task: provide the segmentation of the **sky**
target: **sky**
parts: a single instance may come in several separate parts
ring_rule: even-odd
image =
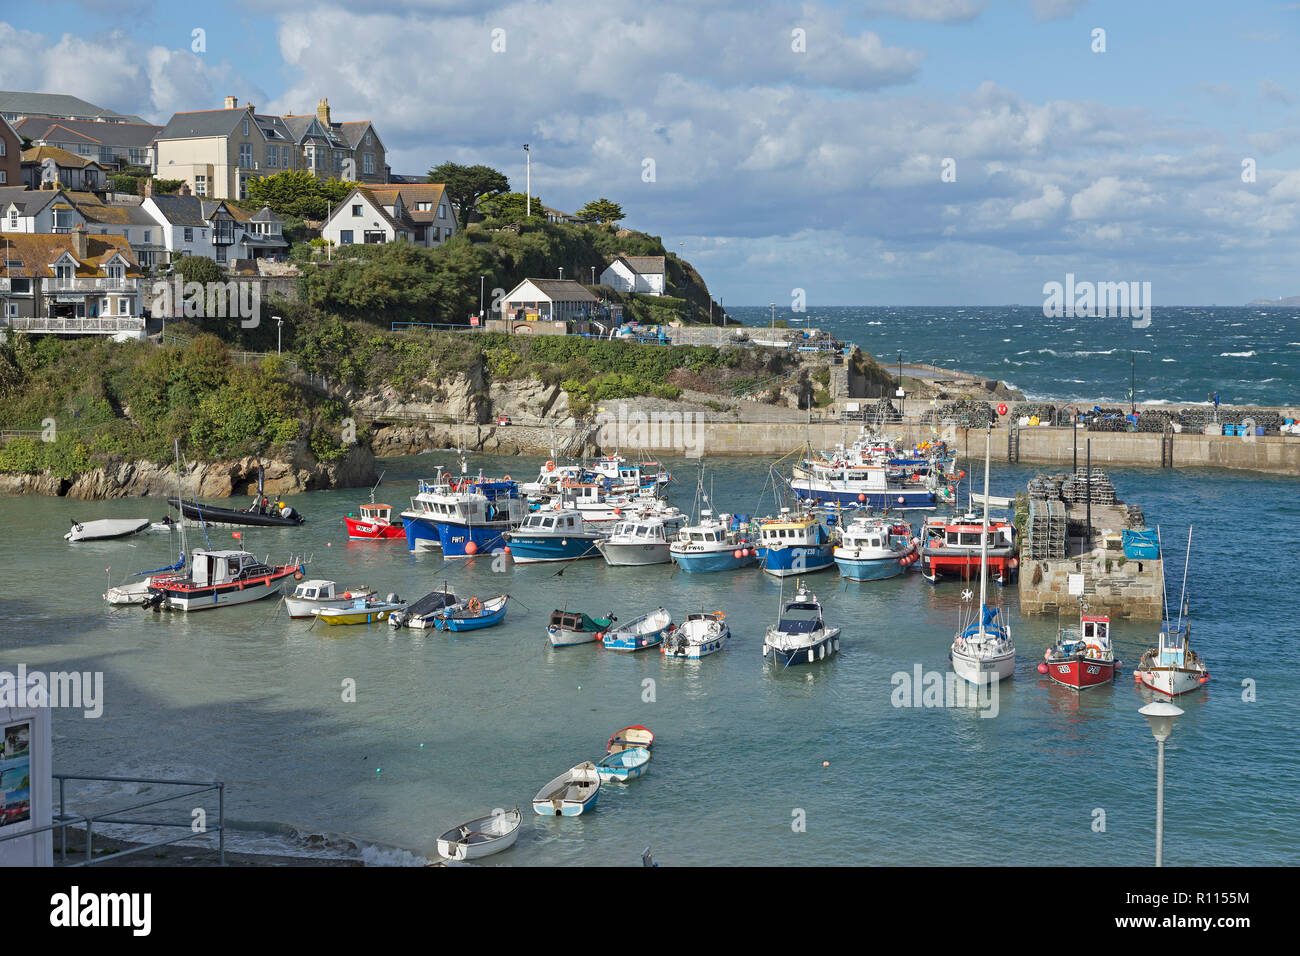
[[[407,0],[347,5],[309,0],[191,5],[135,0],[49,0],[0,10],[0,89],[67,93],[162,124],[176,111],[219,107],[227,94],[264,112],[309,112],[326,96],[334,119],[369,119],[384,142],[394,173],[421,174],[442,161],[488,164],[524,188],[524,142],[531,145],[533,190],[547,205],[570,211],[599,196],[622,203],[628,227],[652,233],[695,265],[725,307],[803,300],[812,306],[1040,304],[1049,281],[1150,282],[1154,305],[1229,305],[1300,293],[1300,3],[1125,0],[859,0],[853,3],[752,0]]]

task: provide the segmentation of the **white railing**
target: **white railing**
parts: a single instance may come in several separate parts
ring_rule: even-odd
[[[39,332],[97,333],[142,332],[145,326],[145,319],[135,317],[12,317],[7,320],[8,328],[15,331]]]
[[[47,292],[88,291],[138,291],[138,279],[123,277],[83,277],[57,278],[43,279],[42,291]]]

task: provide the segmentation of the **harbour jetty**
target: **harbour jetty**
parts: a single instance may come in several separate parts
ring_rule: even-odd
[[[1022,613],[1075,615],[1082,601],[1091,611],[1115,618],[1161,619],[1164,589],[1163,561],[1155,532],[1146,527],[1141,507],[1120,501],[1110,478],[1104,471],[1086,466],[1071,474],[1035,477],[1016,501],[1016,522],[1020,537],[1019,599]]]

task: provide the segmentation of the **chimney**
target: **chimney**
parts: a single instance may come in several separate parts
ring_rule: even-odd
[[[145,199],[152,197],[152,178],[151,177],[141,180],[142,195]]]
[[[232,96],[226,96],[224,102],[224,108],[229,110],[238,108],[238,101],[236,97]]]
[[[316,113],[318,120],[326,127],[330,127],[330,112],[327,98],[321,98],[318,102]]]
[[[86,230],[83,224],[79,224],[72,230],[71,237],[73,252],[77,259],[84,262],[88,257],[88,242]]]
[[[183,196],[191,196],[191,190],[188,182],[183,182],[178,189],[178,195]]]

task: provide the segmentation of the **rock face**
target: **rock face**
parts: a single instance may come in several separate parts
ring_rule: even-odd
[[[172,466],[145,461],[135,461],[95,468],[68,482],[48,475],[0,475],[0,495],[41,494],[87,500],[132,497],[166,497],[176,495],[177,479]],[[288,460],[277,459],[263,460],[265,494],[269,496],[283,496],[327,488],[372,485],[376,477],[374,454],[367,448],[355,445],[342,460],[331,463],[320,463],[308,450],[302,449]],[[253,495],[257,489],[258,458],[246,457],[237,460],[189,464],[182,473],[181,486],[184,496],[210,499]]]

